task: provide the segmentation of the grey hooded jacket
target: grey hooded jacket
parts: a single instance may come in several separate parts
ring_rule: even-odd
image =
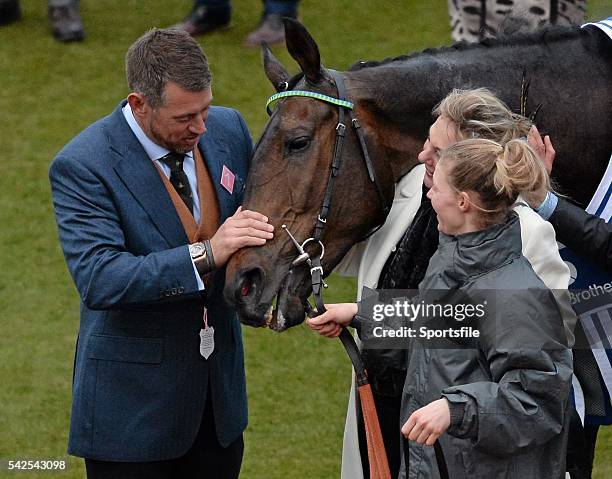
[[[444,396],[449,402],[452,424],[440,438],[451,479],[476,478],[557,479],[565,476],[565,453],[569,420],[569,395],[572,371],[572,355],[568,348],[557,303],[521,253],[520,225],[514,213],[506,223],[477,232],[452,237],[441,234],[439,247],[430,262],[426,275],[419,288],[421,296],[435,291],[453,290],[461,292],[496,291],[494,312],[478,323],[481,337],[457,350],[450,344],[442,349],[430,349],[418,339],[411,343],[407,376],[403,394],[401,424],[416,410]],[[439,479],[433,447],[419,445],[412,441],[403,441],[409,456],[408,472],[403,463],[400,477],[412,479]]]

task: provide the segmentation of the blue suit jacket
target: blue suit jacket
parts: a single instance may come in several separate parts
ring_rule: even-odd
[[[68,266],[81,298],[81,319],[75,359],[72,412],[68,452],[78,456],[110,461],[151,461],[180,457],[190,448],[199,428],[206,399],[212,398],[218,438],[224,447],[237,438],[247,425],[247,408],[241,330],[235,314],[223,301],[224,270],[218,271],[209,287],[206,303],[210,325],[215,328],[215,352],[205,361],[199,354],[199,332],[203,325],[203,299],[199,292],[187,245],[188,240],[176,211],[155,167],[130,129],[121,111],[124,102],[110,115],[91,125],[61,150],[50,167],[50,178],[60,239]],[[244,121],[235,110],[212,106],[207,121],[207,130],[199,144],[215,187],[220,209],[220,223],[232,215],[240,204],[252,148],[252,142]],[[224,164],[237,176],[232,195],[219,184]]]

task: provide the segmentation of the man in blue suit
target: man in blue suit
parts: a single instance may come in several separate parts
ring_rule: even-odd
[[[203,51],[187,33],[176,30],[151,30],[131,45],[125,60],[130,95],[114,112],[84,130],[58,153],[49,170],[60,240],[69,269],[81,298],[81,318],[75,360],[69,453],[85,458],[89,478],[238,478],[243,452],[242,433],[248,421],[241,331],[236,315],[223,300],[224,263],[240,247],[262,245],[273,236],[273,228],[263,215],[239,208],[253,144],[242,117],[234,110],[212,106],[211,75]]]

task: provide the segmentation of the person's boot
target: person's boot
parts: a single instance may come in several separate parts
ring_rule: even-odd
[[[21,11],[20,6],[18,0],[0,0],[0,25],[6,25],[15,22],[21,18]]]
[[[49,6],[48,10],[48,14],[54,38],[61,42],[67,42],[82,41],[85,36],[82,20],[79,11],[79,5],[77,1],[64,6]]]
[[[202,35],[217,30],[225,29],[229,27],[231,15],[231,8],[212,8],[205,6],[196,6],[183,21],[172,26],[171,28],[183,30],[193,36]]]
[[[285,38],[284,23],[283,25],[282,17],[290,17],[295,18],[296,14],[283,15],[275,13],[264,13],[261,21],[257,29],[248,35],[245,41],[245,45],[251,47],[256,47],[260,45],[264,42],[270,45],[283,42]]]

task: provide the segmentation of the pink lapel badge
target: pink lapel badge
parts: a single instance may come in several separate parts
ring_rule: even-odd
[[[235,180],[235,176],[228,167],[224,165],[222,170],[222,174],[220,183],[231,195],[233,192],[234,184]]]

